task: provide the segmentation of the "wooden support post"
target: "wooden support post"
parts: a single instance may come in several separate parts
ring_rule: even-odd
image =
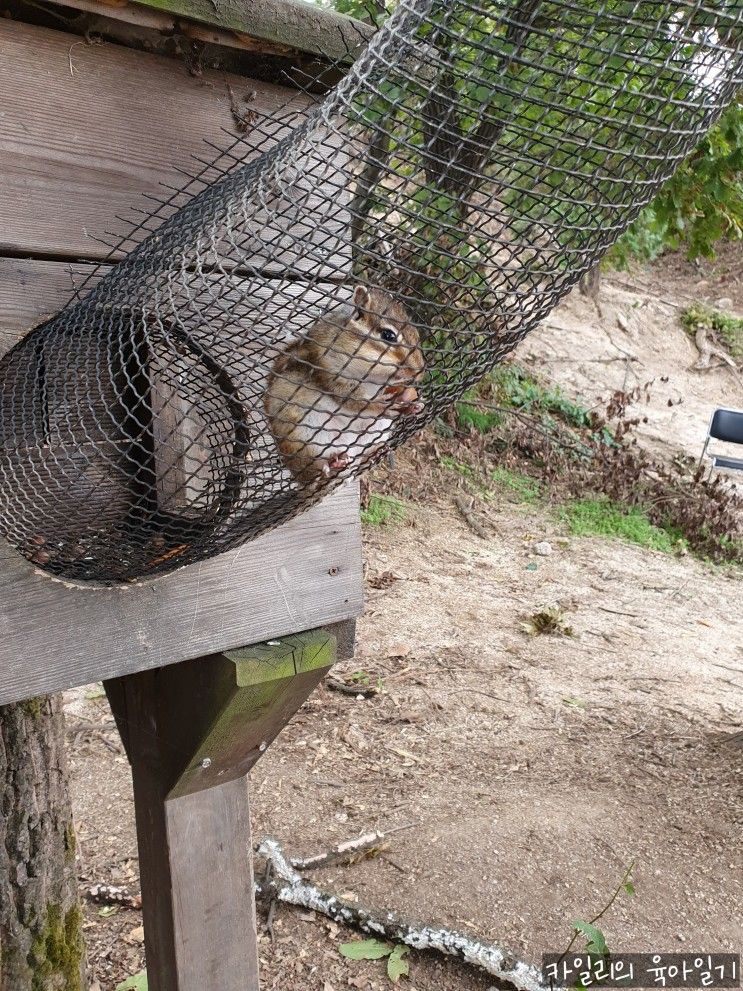
[[[317,630],[107,681],[106,690],[132,768],[136,813],[149,991],[259,991],[248,798],[247,772],[334,663],[339,650],[344,655],[353,639],[353,622],[345,622],[335,630]]]

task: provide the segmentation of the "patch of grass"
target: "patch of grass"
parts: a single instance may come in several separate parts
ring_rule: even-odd
[[[472,478],[476,475],[473,467],[450,456],[445,455],[440,458],[440,464],[444,467],[461,475],[467,478]]]
[[[640,546],[669,553],[677,549],[683,542],[680,532],[670,528],[665,529],[651,523],[646,513],[641,508],[620,506],[603,497],[576,500],[565,505],[560,512],[560,516],[569,526],[571,533],[578,536],[594,535],[620,538]]]
[[[364,670],[359,670],[352,673],[347,677],[346,682],[353,685],[357,685],[361,688],[372,688],[375,692],[380,693],[384,690],[384,681],[381,675],[375,676]]]
[[[457,403],[456,408],[457,422],[461,428],[474,430],[479,433],[488,433],[503,422],[504,416],[500,411],[480,408],[476,405],[478,398],[477,393],[471,389],[464,397],[465,401]]]
[[[569,427],[580,429],[590,428],[593,414],[584,406],[566,396],[558,387],[541,382],[516,363],[506,362],[499,366],[475,388],[468,391],[460,402],[456,404],[456,421],[459,429],[486,435],[496,428],[506,425],[508,410],[519,410],[532,416],[547,426],[554,426],[556,418]]]
[[[743,538],[722,535],[718,540],[720,547],[724,550],[728,552],[726,556],[728,561],[732,561],[740,565],[743,561]]]
[[[682,323],[686,330],[692,335],[701,327],[711,330],[720,342],[729,352],[734,359],[743,359],[743,319],[727,312],[718,310],[699,304],[692,304],[681,316]]]
[[[541,383],[517,364],[508,362],[498,366],[492,374],[491,382],[496,404],[534,413],[552,414],[559,417],[574,427],[582,428],[591,426],[591,414],[587,408],[565,396],[559,388]]]
[[[500,487],[506,489],[515,495],[520,502],[535,505],[542,499],[542,487],[539,481],[527,475],[502,467],[496,467],[491,474],[492,480]]]
[[[374,494],[369,497],[368,505],[361,512],[361,521],[366,525],[373,526],[392,525],[401,523],[405,520],[408,508],[402,501],[390,496]]]

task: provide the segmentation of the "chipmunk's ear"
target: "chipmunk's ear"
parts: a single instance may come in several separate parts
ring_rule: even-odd
[[[354,290],[353,299],[354,304],[361,309],[369,309],[370,295],[366,287],[358,284]]]

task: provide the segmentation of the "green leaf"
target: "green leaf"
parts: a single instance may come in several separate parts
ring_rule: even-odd
[[[578,698],[572,697],[563,697],[561,701],[565,704],[573,707],[585,709],[587,707],[585,701]]]
[[[588,940],[586,947],[587,952],[603,956],[608,952],[605,937],[601,929],[591,924],[581,920],[576,920],[573,924],[575,929],[585,935]]]
[[[635,886],[632,882],[628,881],[624,884],[624,889],[626,893],[630,896],[634,896],[636,892]]]
[[[340,951],[343,956],[349,959],[362,960],[368,960],[379,959],[389,955],[393,952],[394,948],[391,944],[374,939],[355,941],[340,945]]]
[[[146,970],[142,970],[141,972],[126,979],[117,985],[115,991],[148,991],[148,983]]]
[[[111,905],[100,908],[97,914],[103,918],[108,918],[113,916],[117,914],[119,910],[119,905]]]
[[[387,968],[387,973],[390,980],[395,983],[403,976],[409,976],[409,962],[403,958],[409,951],[408,947],[400,944],[396,945],[389,958]]]

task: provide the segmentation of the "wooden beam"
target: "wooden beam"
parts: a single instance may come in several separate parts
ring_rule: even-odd
[[[166,36],[180,35],[210,44],[248,52],[281,57],[296,61],[306,60],[308,56],[320,56],[334,62],[352,62],[349,53],[370,40],[375,29],[365,22],[339,14],[330,9],[305,3],[285,3],[283,14],[275,0],[267,5],[195,3],[189,0],[90,0],[58,0],[61,5],[111,20],[158,32]]]
[[[165,10],[147,7],[141,3],[124,1],[112,3],[101,0],[61,0],[64,6],[95,15],[94,30],[103,29],[114,21],[159,33],[166,37],[179,35],[210,44],[246,52],[285,57],[293,56],[295,60],[305,53],[288,46],[233,30],[226,30],[188,18],[175,16]]]
[[[319,55],[335,61],[349,60],[349,53],[357,48],[360,42],[368,41],[374,30],[369,25],[321,6],[299,0],[255,0],[247,4],[242,0],[137,0],[140,6],[157,9],[175,15],[268,41],[294,49]]]
[[[248,790],[247,778],[242,776],[199,792],[164,802],[175,958],[175,970],[168,972],[165,984],[161,979],[148,982],[148,991],[203,991],[207,988],[218,988],[222,991],[259,991],[258,958]],[[148,938],[145,916],[145,937],[148,962],[161,952],[162,937],[156,932],[154,940]],[[140,855],[140,868],[146,872],[162,862],[163,851],[161,847],[144,858]],[[161,866],[155,881],[162,880]]]
[[[149,991],[200,991],[215,987],[222,991],[258,991],[258,964],[246,774],[338,658],[349,658],[353,651],[353,622],[335,628],[317,630],[106,682],[106,689],[132,767],[137,825]]]

